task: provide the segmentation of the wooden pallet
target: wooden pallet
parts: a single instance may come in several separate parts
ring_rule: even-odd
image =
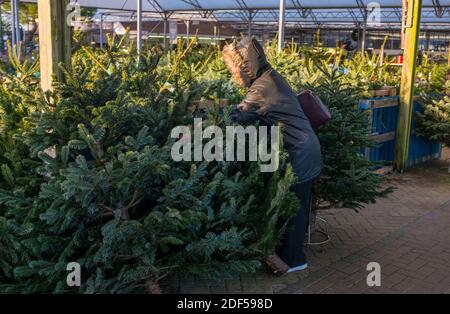
[[[375,99],[365,100],[363,101],[365,109],[366,110],[368,110],[368,121],[369,131],[372,132],[373,124],[373,109],[375,109],[393,107],[399,106],[399,100],[398,96],[393,98],[385,98]]]
[[[385,175],[390,174],[394,172],[394,167],[392,166],[385,166],[372,171],[370,172],[380,175]]]
[[[397,96],[397,88],[395,87],[386,86],[378,90],[370,90],[369,93],[371,96],[372,97],[390,97]]]
[[[369,136],[370,140],[371,140],[376,143],[381,143],[390,141],[394,140],[396,136],[396,132],[391,132],[387,133],[374,135]]]

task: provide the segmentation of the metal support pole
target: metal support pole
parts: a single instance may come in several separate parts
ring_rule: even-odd
[[[17,43],[16,42],[16,36],[15,19],[16,21],[15,14],[15,4],[16,4],[15,0],[11,0],[11,39],[11,45],[13,50],[14,50]]]
[[[395,169],[401,172],[405,171],[408,165],[409,150],[410,144],[410,140],[412,129],[413,105],[418,47],[422,1],[423,0],[407,0],[407,9],[403,16],[403,21],[405,28],[405,41],[404,58],[400,90],[400,106],[397,133],[396,132]]]
[[[213,28],[214,36],[215,44],[218,45],[218,29],[219,29],[217,25],[214,25]]]
[[[11,43],[13,51],[15,48],[16,50],[16,45],[18,45],[17,37],[16,20],[16,8],[15,10],[16,4],[16,0],[11,0],[11,18],[12,16],[11,23]]]
[[[361,49],[362,45],[361,46],[362,41],[361,39],[362,35],[362,31],[361,24],[359,21],[356,25],[358,33],[357,41],[358,49],[359,50]]]
[[[4,49],[4,42],[3,38],[4,34],[3,29],[2,10],[1,5],[2,4],[0,1],[0,53],[2,53]]]
[[[20,20],[20,2],[19,0],[15,0],[15,19],[16,37],[16,41],[19,45],[21,41]],[[17,47],[17,48],[19,52],[19,47]]]
[[[100,48],[103,49],[104,43],[104,14],[102,14],[104,13],[100,14]]]
[[[16,40],[17,46],[16,48],[18,55],[20,51],[21,36],[20,21],[20,12],[19,14],[20,8],[20,2],[19,0],[15,0],[15,22],[16,36]]]
[[[429,52],[430,46],[430,33],[431,32],[427,31],[425,33],[425,45],[424,50],[427,52]]]
[[[138,56],[140,56],[142,52],[142,0],[137,0],[137,50]]]
[[[186,30],[186,40],[189,41],[190,33],[190,22],[188,19],[186,22],[185,20]]]
[[[364,9],[364,19],[362,33],[362,38],[361,49],[362,53],[364,53],[366,49],[366,42],[367,24],[368,14],[367,10]]]
[[[168,48],[167,47],[167,24],[168,20],[166,12],[164,15],[164,24],[163,22],[164,29],[163,46],[164,49]]]
[[[363,27],[362,36],[362,40],[361,51],[364,53],[366,49],[366,41],[367,25],[367,21],[365,21]]]
[[[449,41],[448,54],[448,65],[450,68],[450,43]]]
[[[252,36],[252,32],[253,16],[254,18],[253,11],[251,10],[249,10],[248,23],[248,36],[250,37]]]
[[[221,34],[220,31],[220,27],[216,26],[216,45],[219,45],[220,43],[220,38]]]
[[[279,21],[278,43],[278,54],[279,52],[280,54],[284,47],[285,27],[285,10],[286,0],[280,0],[280,4]]]

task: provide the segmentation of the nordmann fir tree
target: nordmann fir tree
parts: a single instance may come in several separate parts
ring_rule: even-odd
[[[0,181],[0,244],[5,253],[0,256],[0,290],[4,292],[48,292],[59,293],[76,292],[93,293],[160,292],[158,284],[161,278],[171,273],[215,276],[232,275],[254,271],[259,265],[258,260],[273,249],[282,231],[277,226],[288,218],[297,204],[288,189],[295,179],[285,161],[281,171],[272,176],[260,174],[258,164],[240,163],[176,163],[171,159],[170,150],[174,140],[169,138],[170,130],[177,125],[189,125],[193,119],[185,111],[192,97],[202,94],[202,86],[197,86],[182,59],[187,51],[181,51],[164,65],[160,51],[148,51],[142,57],[141,63],[137,63],[132,45],[124,37],[117,45],[112,38],[108,50],[102,51],[84,48],[74,54],[71,71],[65,71],[66,82],[55,84],[53,93],[42,94],[37,84],[23,85],[19,79],[2,79],[2,127],[9,130],[2,139],[2,177]],[[82,266],[83,284],[78,289],[66,286],[66,265],[76,261]],[[227,115],[221,118],[211,109],[208,123],[227,124]],[[17,77],[25,72],[17,67]]]
[[[416,114],[417,121],[417,125],[415,132],[419,135],[434,141],[438,141],[450,148],[450,96],[429,96],[423,95],[424,103],[424,112]]]
[[[368,119],[367,114],[359,109],[359,101],[362,97],[363,90],[358,87],[347,82],[344,74],[339,72],[338,68],[331,68],[325,64],[315,65],[323,75],[314,85],[305,85],[304,89],[310,89],[317,93],[329,108],[333,116],[332,122],[321,128],[318,133],[322,148],[324,167],[322,177],[316,189],[317,208],[326,203],[329,207],[341,207],[359,210],[366,204],[376,202],[377,198],[385,196],[392,192],[392,188],[383,187],[384,178],[369,170],[377,164],[371,162],[361,153],[361,149],[375,145],[369,138],[367,123]]]
[[[0,77],[1,81],[0,92],[0,192],[0,253],[0,282],[2,283],[13,276],[14,267],[27,261],[29,256],[25,244],[21,242],[21,237],[28,235],[32,231],[32,226],[27,219],[29,206],[33,201],[33,196],[37,195],[40,184],[44,181],[35,172],[35,168],[40,164],[38,160],[30,156],[28,146],[20,140],[22,133],[28,130],[29,126],[25,119],[37,108],[38,104],[35,100],[39,92],[36,86],[40,83],[34,76],[40,64],[28,60],[21,64],[18,56],[11,54],[12,49],[8,49],[10,52],[9,63],[0,63]]]

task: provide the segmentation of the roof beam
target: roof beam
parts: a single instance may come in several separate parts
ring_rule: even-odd
[[[180,0],[183,2],[190,5],[202,13],[202,17],[204,18],[208,18],[212,16],[213,15],[217,22],[217,18],[214,15],[214,10],[205,10],[200,4],[197,0]]]
[[[356,26],[359,22],[359,21],[354,11],[352,10],[354,9],[348,9],[349,12]]]
[[[401,9],[397,8],[395,9],[394,10],[394,11],[399,20],[400,23],[402,23],[402,14]]]
[[[197,0],[180,0],[183,2],[192,6],[196,9],[201,10],[201,11],[204,10],[202,6],[201,6]]]
[[[357,6],[360,10],[362,14],[362,16],[365,16],[367,13],[367,9],[365,5],[362,0],[356,0]]]
[[[164,12],[164,10],[161,6],[157,0],[147,0],[147,1],[156,11],[160,13],[163,12]]]
[[[240,11],[239,12],[239,13],[242,17],[243,21],[247,21],[249,23],[251,22],[252,16],[252,10],[249,8],[244,0],[235,0],[239,6],[241,10],[244,10],[248,12],[248,16],[247,16]]]
[[[321,24],[321,29],[326,30],[354,30],[354,25],[348,24],[346,20],[341,21],[333,21],[333,24]],[[400,28],[400,24],[399,26],[398,23],[385,23],[380,27],[374,27],[370,30],[377,31],[393,31],[397,32]],[[449,29],[448,26],[433,22],[429,22],[424,24],[424,26],[433,26],[433,29],[426,29],[435,32],[443,32],[447,33]],[[277,26],[272,22],[259,22],[254,24],[254,29],[257,30],[262,26],[274,26],[273,30],[268,30],[268,31],[275,32]],[[316,30],[317,28],[316,24],[312,22],[301,22],[302,27],[308,27],[312,30]],[[246,29],[249,25],[243,23],[228,22],[234,24],[232,25],[238,29]],[[287,22],[286,25],[289,29],[292,28],[298,27],[298,22]],[[267,31],[267,28],[265,30]]]
[[[317,19],[316,15],[313,13],[312,9],[306,9],[300,4],[299,0],[292,0],[293,3],[295,8],[298,12],[299,14],[302,18],[306,18],[309,14],[310,15],[314,22],[318,25],[320,25],[320,23]]]
[[[245,1],[243,0],[236,0],[236,1],[241,8],[244,9],[248,10],[249,9]]]
[[[440,0],[432,0],[432,2],[435,12],[436,17],[442,18],[444,16],[445,12],[445,8],[442,7],[439,1]]]
[[[269,11],[270,13],[274,19],[274,21],[277,21],[279,17],[278,16],[275,10],[271,10]]]
[[[164,18],[165,14],[165,12],[163,8],[161,6],[157,0],[147,0],[148,3],[155,9],[157,13],[159,13],[162,18]]]
[[[234,0],[239,6],[235,8],[225,7],[221,7],[219,3],[216,8],[215,7],[210,10],[219,11],[241,10],[243,9],[247,10],[251,9],[258,10],[267,10],[274,9],[276,10],[280,7],[272,5],[262,5],[255,8],[250,6],[243,0]],[[310,5],[311,6],[302,5],[302,8],[307,9],[323,10],[336,9],[347,9],[351,8],[356,9],[366,8],[362,0],[359,5],[357,2],[361,0],[356,0],[354,5],[341,6],[331,5],[318,6]],[[385,9],[402,8],[401,4],[399,5],[383,5],[382,8]],[[295,5],[287,3],[286,10],[292,9],[296,9]],[[190,9],[179,9],[175,10],[170,8],[171,11],[186,11]],[[434,5],[423,5],[424,8],[434,8]],[[450,8],[450,4],[445,5],[441,4],[441,6],[446,8]],[[192,7],[192,11],[199,10],[194,7]],[[334,2],[332,0],[328,2]]]

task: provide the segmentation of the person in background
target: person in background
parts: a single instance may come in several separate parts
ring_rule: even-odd
[[[303,270],[308,267],[303,245],[308,225],[311,193],[314,182],[320,176],[322,168],[321,149],[319,141],[295,94],[287,82],[278,72],[273,69],[267,60],[264,50],[257,40],[253,38],[247,37],[238,42],[234,42],[225,46],[222,52],[222,57],[234,80],[241,86],[247,89],[247,93],[242,103],[232,108],[230,115],[233,121],[240,124],[249,124],[259,121],[263,126],[282,125],[283,143],[289,154],[289,159],[295,173],[298,177],[298,183],[292,186],[292,190],[300,200],[300,205],[290,223],[284,236],[279,253],[281,260],[268,263],[276,275]]]

